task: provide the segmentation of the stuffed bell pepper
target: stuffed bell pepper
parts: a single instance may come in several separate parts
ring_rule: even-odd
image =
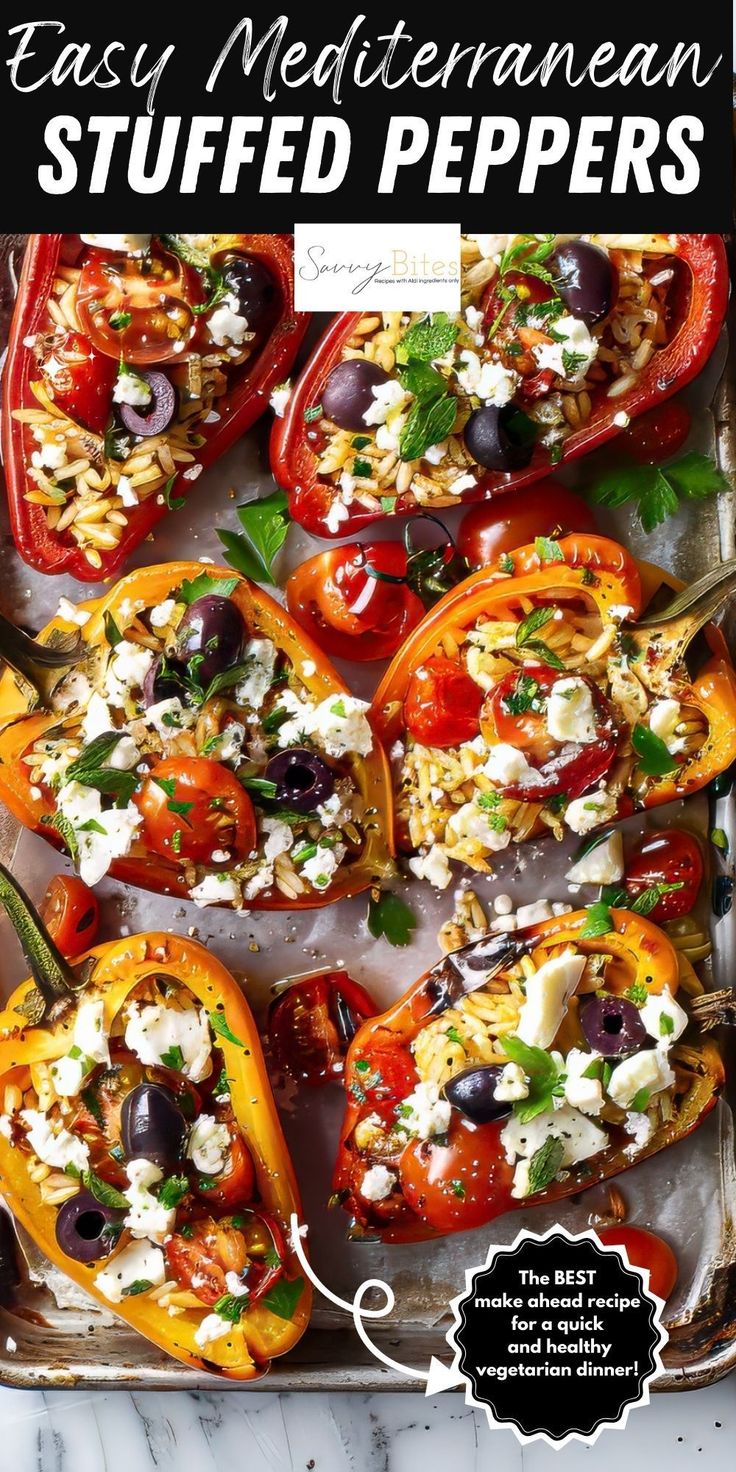
[[[167,933],[142,934],[96,947],[72,965],[65,962],[14,880],[0,868],[0,899],[19,935],[33,977],[14,992],[0,1016],[0,1168],[4,1199],[44,1253],[86,1291],[169,1354],[191,1366],[243,1381],[265,1373],[272,1358],[290,1350],[307,1327],[311,1296],[288,1238],[291,1213],[300,1214],[297,1188],[273,1100],[255,1025],[241,992],[226,969],[199,944]]]
[[[715,234],[660,234],[644,235],[466,235],[462,244],[462,312],[451,314],[349,312],[339,316],[313,354],[272,434],[272,469],[292,498],[292,513],[311,533],[342,537],[379,517],[475,501],[534,482],[561,461],[574,459],[614,436],[635,417],[677,391],[700,371],[716,344],[727,306],[728,274],[723,239]]]
[[[295,910],[323,905],[376,884],[390,865],[390,792],[385,758],[368,722],[366,704],[350,696],[322,654],[268,595],[227,570],[195,563],[175,563],[132,572],[99,601],[76,607],[64,601],[60,613],[36,641],[5,624],[0,625],[0,647],[10,666],[0,681],[0,796],[20,821],[68,849],[86,883],[93,885],[107,872],[132,884],[208,905]]]
[[[110,578],[166,512],[181,502],[203,470],[253,424],[293,362],[308,319],[294,315],[292,241],[285,235],[35,235],[29,238],[4,374],[3,449],[13,532],[19,552],[30,565],[46,573],[68,572],[84,581]]]
[[[614,1175],[689,1134],[714,1107],[724,1074],[715,1045],[687,1037],[688,1015],[676,994],[688,962],[654,924],[636,914],[599,905],[514,932],[489,936],[449,954],[384,1014],[365,1023],[352,1043],[345,1066],[347,1109],[334,1182],[336,1197],[354,1217],[356,1233],[399,1242],[478,1227],[513,1209],[560,1199]]]
[[[494,854],[543,833],[584,835],[613,820],[696,792],[736,760],[736,676],[718,630],[705,628],[707,659],[691,677],[684,659],[692,639],[735,587],[734,564],[725,564],[651,620],[637,617],[663,575],[634,561],[617,543],[591,535],[539,540],[470,577],[440,602],[410,637],[390,667],[375,696],[374,725],[390,749],[395,777],[397,840],[415,874],[442,889],[451,883],[451,862],[489,873]]]

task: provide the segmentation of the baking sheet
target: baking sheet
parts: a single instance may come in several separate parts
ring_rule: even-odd
[[[426,1369],[431,1354],[446,1350],[442,1320],[468,1266],[484,1259],[489,1241],[509,1243],[521,1224],[537,1230],[559,1220],[571,1230],[588,1226],[595,1192],[566,1203],[511,1213],[490,1227],[437,1242],[395,1247],[346,1241],[347,1216],[325,1208],[343,1100],[339,1086],[312,1092],[287,1085],[277,1090],[284,1124],[302,1190],[311,1254],[317,1273],[332,1290],[349,1299],[365,1277],[386,1278],[396,1294],[396,1312],[374,1334],[395,1360]],[[399,951],[369,937],[365,928],[366,897],[307,914],[237,915],[136,892],[106,879],[101,886],[105,935],[155,928],[195,934],[240,978],[255,1011],[262,1016],[273,983],[317,966],[346,966],[385,1006],[437,958],[436,931],[453,909],[453,888],[439,897],[415,880],[401,890],[420,918],[412,947]],[[632,1220],[662,1232],[676,1246],[682,1276],[666,1313],[670,1335],[663,1388],[704,1383],[736,1364],[736,1306],[728,1307],[728,1279],[736,1254],[732,1222],[736,1197],[732,1111],[723,1102],[694,1136],[617,1178]],[[17,1312],[0,1309],[0,1379],[15,1385],[69,1385],[192,1389],[212,1386],[216,1381],[172,1361],[97,1307],[46,1263],[24,1238],[31,1278]],[[203,476],[184,509],[169,516],[130,560],[129,567],[184,557],[220,559],[217,525],[233,527],[235,504],[273,486],[267,459],[268,418]],[[276,1363],[261,1388],[278,1390],[417,1389],[418,1383],[382,1367],[363,1349],[347,1316],[317,1297],[312,1325],[295,1352]],[[734,550],[731,498],[725,496],[682,512],[649,538],[638,532],[626,507],[604,526],[641,554],[691,581]],[[564,845],[532,843],[501,855],[494,878],[473,876],[472,886],[486,905],[501,891],[521,903],[544,894],[571,902],[563,876],[576,841],[572,834]],[[14,551],[2,502],[2,611],[35,632],[55,610],[61,595],[77,599],[96,594],[67,577],[47,578],[26,568]],[[688,397],[697,415],[692,447],[713,450],[716,440],[726,469],[731,468],[732,379],[724,341]],[[39,837],[17,830],[4,813],[0,849],[34,899],[42,897],[48,877],[66,865]],[[6,995],[24,974],[18,949],[4,919],[0,924],[1,992]],[[291,568],[323,545],[293,527],[279,569],[282,583]],[[727,916],[717,926],[716,982],[727,984],[732,974],[733,930]],[[341,666],[356,694],[370,696],[384,666]],[[629,832],[683,819],[681,804],[626,823]],[[706,836],[710,821],[706,797],[689,802],[686,821]],[[566,476],[573,484],[602,469],[608,457],[603,451]],[[718,826],[732,827],[731,799],[722,799]],[[13,263],[6,253],[5,301],[7,305]],[[452,529],[460,515],[454,510],[443,517]],[[396,534],[385,525],[374,536]]]

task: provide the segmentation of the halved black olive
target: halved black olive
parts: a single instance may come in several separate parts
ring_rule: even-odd
[[[117,1242],[125,1212],[107,1207],[100,1202],[88,1191],[84,1190],[63,1203],[57,1214],[55,1226],[56,1238],[61,1251],[78,1262],[89,1263],[109,1255]]]
[[[450,1104],[472,1122],[480,1125],[508,1116],[512,1110],[511,1102],[495,1098],[495,1090],[503,1071],[502,1066],[482,1065],[457,1074],[445,1083],[443,1090],[444,1095]]]
[[[555,282],[558,292],[572,316],[583,321],[589,326],[602,320],[611,312],[618,295],[618,273],[607,252],[600,247],[586,241],[570,241],[560,246],[555,255],[554,263],[558,278]]]
[[[531,461],[534,445],[533,435],[528,432],[531,422],[525,414],[510,404],[505,406],[486,405],[474,411],[465,425],[464,440],[466,448],[475,461],[485,468],[501,472],[508,473],[525,467]]]

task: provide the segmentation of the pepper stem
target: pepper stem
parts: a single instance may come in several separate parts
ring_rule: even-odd
[[[80,988],[80,981],[71,967],[61,954],[43,922],[22,888],[4,865],[0,864],[0,904],[5,909],[17,936],[44,1008],[33,1015],[33,1021],[38,1022],[48,1017],[53,1009],[74,999]]]
[[[64,670],[68,669],[80,659],[85,649],[79,636],[58,635],[56,644],[46,644],[25,633],[0,613],[0,656],[19,676],[33,687],[42,701],[47,701]]]

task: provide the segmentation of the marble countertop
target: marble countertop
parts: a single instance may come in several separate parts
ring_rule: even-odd
[[[591,1448],[575,1444],[559,1452],[538,1444],[521,1449],[511,1432],[490,1432],[482,1414],[466,1408],[460,1396],[451,1394],[429,1401],[418,1395],[280,1395],[250,1392],[141,1394],[69,1392],[41,1393],[0,1389],[0,1418],[3,1440],[0,1468],[16,1472],[212,1472],[243,1467],[254,1472],[413,1472],[421,1460],[428,1472],[450,1463],[472,1472],[549,1472],[562,1467],[568,1472],[592,1468]],[[732,1472],[736,1426],[736,1375],[709,1389],[685,1394],[654,1396],[650,1405],[631,1412],[627,1430],[604,1433],[592,1450],[596,1472],[618,1472],[625,1456],[634,1472],[690,1472],[700,1457],[707,1472]]]

